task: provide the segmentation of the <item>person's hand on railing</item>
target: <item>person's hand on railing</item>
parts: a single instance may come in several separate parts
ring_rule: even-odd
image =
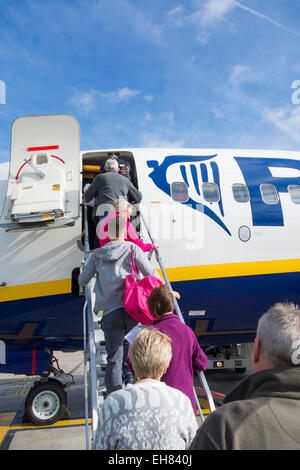
[[[152,257],[152,255],[155,249],[156,250],[161,246],[157,243],[153,243],[154,247],[149,253],[148,256],[149,261]]]
[[[174,297],[175,298],[179,300],[180,298],[180,294],[176,291],[171,290],[171,292]]]

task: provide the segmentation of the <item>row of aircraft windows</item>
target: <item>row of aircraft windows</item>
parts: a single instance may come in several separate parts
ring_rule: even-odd
[[[178,202],[187,202],[189,198],[188,187],[185,182],[173,182],[171,185],[171,197]],[[215,183],[202,183],[202,193],[205,200],[206,201],[211,203],[220,201],[220,194],[218,185]],[[262,184],[260,187],[260,191],[263,201],[267,204],[277,204],[279,201],[279,196],[275,187],[271,184]],[[233,196],[235,201],[241,203],[246,203],[250,200],[248,189],[246,185],[237,183],[232,185]],[[292,202],[296,204],[300,204],[300,186],[296,185],[289,185],[288,189]]]

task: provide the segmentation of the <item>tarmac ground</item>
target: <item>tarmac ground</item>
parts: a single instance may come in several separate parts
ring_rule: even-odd
[[[74,377],[75,383],[66,388],[68,399],[68,411],[63,419],[49,426],[37,426],[24,420],[24,404],[26,397],[37,377],[20,376],[5,374],[0,374],[0,450],[86,450],[85,404],[84,399],[84,375],[83,352],[79,351],[71,353],[58,352],[54,354],[59,361],[60,367],[67,373],[71,373]],[[206,372],[206,378],[211,390],[220,394],[225,394],[252,371],[240,374],[232,370],[210,370]],[[204,397],[199,399],[204,415],[209,411],[207,402]],[[221,400],[216,397],[216,406],[221,405]],[[89,436],[91,430],[89,424]],[[200,384],[195,383],[196,387]]]

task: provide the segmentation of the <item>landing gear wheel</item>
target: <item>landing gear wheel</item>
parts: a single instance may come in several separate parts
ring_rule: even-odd
[[[49,425],[54,423],[63,417],[66,411],[66,394],[61,384],[55,380],[50,380],[47,382],[41,382],[35,385],[30,391],[27,396],[25,404],[25,412],[29,421],[37,425]]]

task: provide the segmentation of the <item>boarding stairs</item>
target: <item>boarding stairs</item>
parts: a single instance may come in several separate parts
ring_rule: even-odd
[[[94,289],[95,278],[93,278],[85,288],[85,296],[86,300],[84,305],[83,314],[84,360],[84,385],[85,407],[85,418],[86,450],[93,450],[95,444],[95,440],[98,423],[98,411],[104,401],[104,397],[103,393],[105,389],[104,379],[106,360],[106,355],[104,335],[100,325],[101,316],[94,313],[94,304],[95,300]],[[215,410],[215,406],[213,396],[208,385],[204,372],[197,371],[199,382],[202,387],[200,390],[205,395],[208,405],[210,413]],[[84,204],[84,212],[85,240],[84,246],[85,250],[85,262],[87,262],[91,253],[88,237],[88,227],[87,206]],[[172,288],[165,269],[158,249],[154,249],[156,260],[161,270],[166,285],[172,290]],[[140,217],[152,243],[155,243],[152,237],[150,230],[142,213],[140,213]],[[174,298],[175,308],[175,312],[184,324],[184,319],[176,298]],[[202,422],[205,420],[195,389],[195,396],[200,418]],[[89,412],[91,412],[91,419],[89,419]]]

